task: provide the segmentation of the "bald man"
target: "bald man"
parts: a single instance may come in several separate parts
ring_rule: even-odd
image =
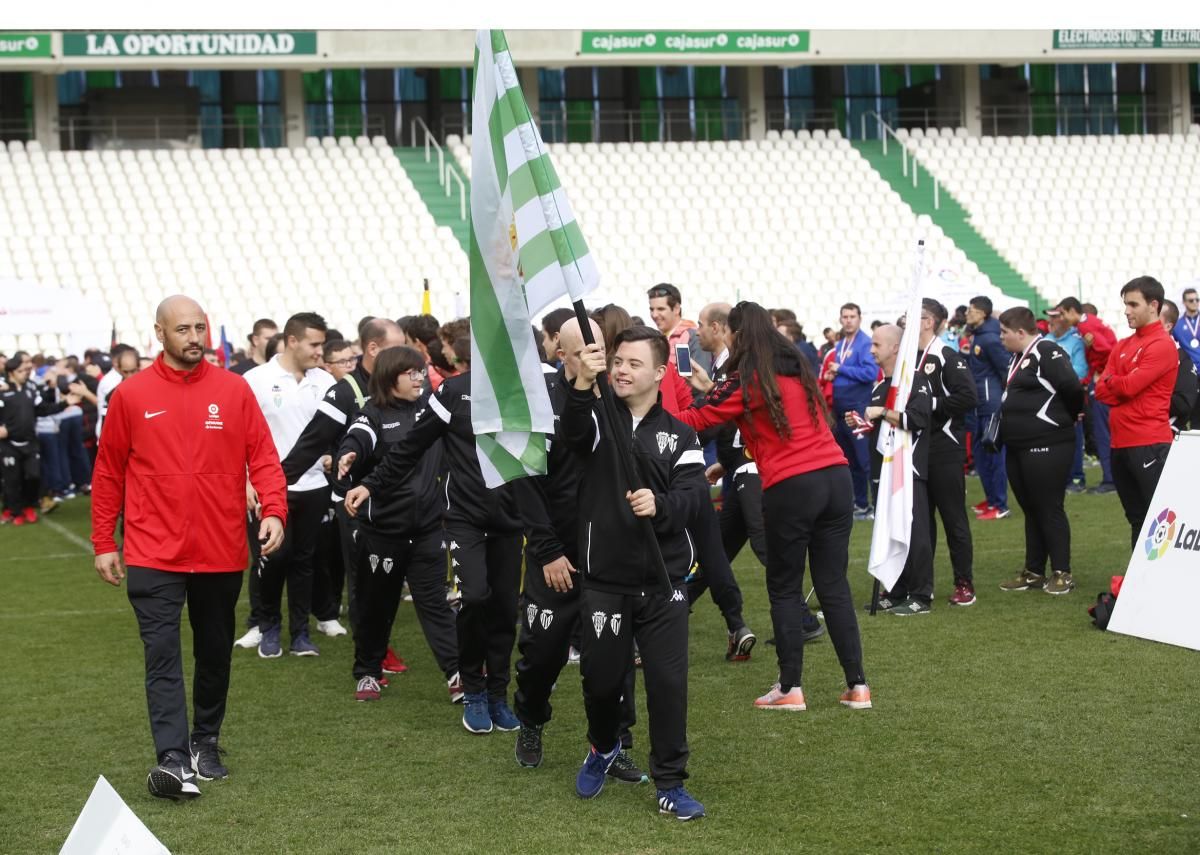
[[[287,514],[286,486],[271,433],[248,385],[238,376],[214,367],[202,358],[207,327],[203,310],[193,299],[174,295],[159,305],[154,329],[163,351],[150,367],[126,380],[112,392],[93,479],[92,530],[96,569],[101,579],[117,587],[128,576],[127,593],[136,615],[145,652],[146,696],[158,763],[148,773],[147,786],[153,796],[176,800],[198,797],[197,781],[227,777],[217,745],[228,693],[235,610],[248,557],[243,515],[246,472],[262,507],[258,533],[264,555],[275,551],[282,541]],[[189,735],[180,640],[180,616],[186,602],[193,635],[194,674],[192,731]],[[125,520],[122,550],[113,539],[119,516]]]
[[[519,614],[521,625],[518,647],[521,657],[515,667],[517,688],[513,704],[521,724],[514,751],[519,765],[536,768],[542,761],[542,730],[551,717],[550,693],[568,657],[571,640],[579,624],[580,582],[577,570],[579,529],[577,494],[583,461],[554,436],[548,444],[548,474],[544,477],[526,478],[513,482],[526,535],[525,581]],[[560,326],[556,354],[563,367],[546,377],[556,422],[566,402],[569,387],[578,374],[584,342],[579,321],[573,317]],[[647,779],[625,751],[633,745],[630,729],[634,721],[633,668],[630,661],[622,710],[622,750],[608,772],[610,776],[636,784]],[[594,321],[589,321],[595,341],[603,341],[602,331]]]

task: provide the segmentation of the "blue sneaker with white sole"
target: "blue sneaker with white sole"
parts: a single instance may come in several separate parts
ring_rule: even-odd
[[[498,730],[505,732],[512,732],[521,729],[521,722],[504,699],[494,699],[489,699],[488,709],[490,718],[494,727]]]
[[[293,638],[289,651],[290,655],[310,657],[311,656],[319,656],[319,649],[312,642],[306,630]]]
[[[262,631],[261,638],[258,645],[258,655],[262,658],[277,658],[282,656],[282,651],[280,639],[280,633],[281,629],[279,625],[274,625]]]
[[[592,746],[577,776],[576,783],[576,792],[581,798],[590,799],[599,795],[603,788],[608,770],[620,752],[621,746],[619,742],[607,753],[602,753]]]
[[[482,693],[466,693],[464,697],[464,711],[462,719],[463,726],[471,733],[480,734],[492,733],[493,727],[493,722],[490,715],[487,694]]]
[[[660,814],[673,815],[680,821],[686,821],[705,816],[704,806],[691,796],[682,785],[667,789],[658,789],[657,794]]]

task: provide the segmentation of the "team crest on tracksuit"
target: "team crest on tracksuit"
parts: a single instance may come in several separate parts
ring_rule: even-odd
[[[385,574],[389,574],[393,568],[393,559],[389,557],[385,557],[382,562],[382,566]]]
[[[543,629],[544,630],[548,630],[553,620],[553,611],[549,609],[545,609],[541,612],[540,619],[540,623]]]
[[[379,556],[375,554],[370,554],[368,560],[373,574],[377,570],[379,563]]]
[[[678,437],[677,434],[669,434],[665,432],[659,432],[656,434],[657,444],[661,455],[668,447],[673,454],[676,450]]]
[[[615,636],[619,635],[619,630],[621,622],[622,616],[619,612],[611,616],[610,623],[610,627],[614,635]]]
[[[608,617],[607,613],[600,611],[592,613],[592,621],[594,630],[598,639],[601,635]]]
[[[538,606],[531,602],[527,607],[527,622],[530,629],[532,629],[536,620],[538,611]]]

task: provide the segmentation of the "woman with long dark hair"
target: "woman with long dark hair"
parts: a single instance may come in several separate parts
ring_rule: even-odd
[[[358,578],[363,604],[363,616],[355,628],[353,676],[357,682],[355,696],[360,702],[379,699],[381,669],[405,580],[409,583],[417,615],[434,656],[445,674],[452,701],[461,700],[463,691],[459,675],[454,615],[443,592],[446,572],[438,478],[442,455],[440,442],[424,455],[412,477],[371,497],[358,515],[360,530]],[[426,365],[423,355],[413,348],[402,346],[381,350],[369,379],[369,399],[342,439],[338,452],[338,493],[343,495],[371,472],[393,446],[410,432],[421,409]]]
[[[754,702],[757,708],[800,710],[807,708],[801,686],[803,647],[802,615],[804,563],[808,557],[814,585],[825,614],[826,625],[845,674],[847,687],[839,702],[857,710],[871,707],[870,693],[862,668],[861,642],[847,577],[849,539],[852,526],[853,490],[848,464],[831,430],[829,416],[812,368],[795,347],[778,333],[767,310],[753,302],[740,302],[729,315],[732,344],[728,379],[715,386],[701,404],[681,412],[678,418],[698,431],[731,420],[738,424],[749,455],[756,461],[763,485],[763,507],[767,536],[767,581],[779,666],[779,682]]]
[[[1001,584],[1002,591],[1039,589],[1051,594],[1067,594],[1075,587],[1070,570],[1070,524],[1064,509],[1065,490],[1074,455],[1075,423],[1083,404],[1083,390],[1064,349],[1039,333],[1033,313],[1025,307],[1013,307],[999,316],[1001,343],[1012,356],[1000,412],[1000,438],[1006,449],[1005,463],[1008,480],[1025,516],[1026,555],[1023,570],[1014,578]],[[1054,575],[1045,575],[1048,558]]]

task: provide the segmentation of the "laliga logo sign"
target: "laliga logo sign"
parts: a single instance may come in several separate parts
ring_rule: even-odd
[[[1174,548],[1183,550],[1200,552],[1200,528],[1189,528],[1177,519],[1177,514],[1170,508],[1162,510],[1149,524],[1144,545],[1148,560],[1156,560],[1164,557],[1169,549]]]

